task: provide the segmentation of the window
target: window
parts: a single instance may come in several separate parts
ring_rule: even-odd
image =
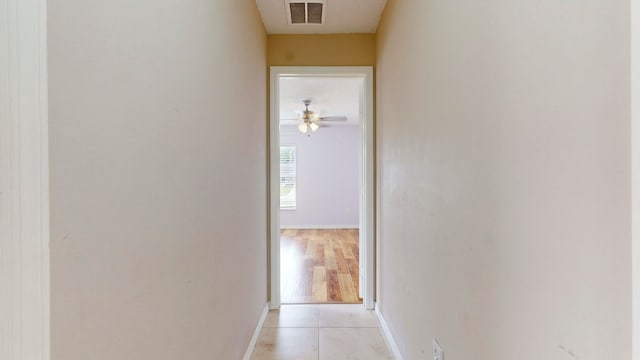
[[[296,209],[296,147],[291,145],[289,146],[280,146],[280,209]]]

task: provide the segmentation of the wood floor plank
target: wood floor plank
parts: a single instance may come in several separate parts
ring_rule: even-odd
[[[338,274],[338,279],[342,297],[342,301],[347,302],[354,302],[358,301],[358,297],[356,289],[354,285],[350,274]]]
[[[358,253],[359,249],[358,229],[287,229],[281,231],[281,293],[281,299],[283,303],[362,303],[358,293],[359,279]]]
[[[314,259],[316,264],[316,265],[325,267],[325,257],[324,244],[321,243],[316,245],[316,254]]]
[[[282,236],[291,237],[295,236],[296,232],[296,230],[286,229],[287,230],[282,230],[281,233]]]
[[[354,259],[350,259],[346,261],[349,269],[349,274],[352,279],[352,281],[356,290],[356,296],[357,294],[357,290],[359,287],[359,266],[358,262]]]
[[[316,254],[316,248],[318,241],[314,238],[310,238],[307,244],[306,253],[305,251],[305,256],[309,258],[314,258]]]
[[[313,274],[313,293],[312,295],[314,302],[327,302],[327,272],[325,266],[315,266]]]
[[[340,286],[339,281],[338,272],[335,270],[327,270],[326,273],[327,280],[326,284],[327,292],[327,300],[331,302],[342,302],[342,295]]]
[[[298,244],[298,249],[296,250],[300,253],[305,253],[308,245],[309,239],[306,237],[296,237],[295,236],[294,241],[297,240]]]
[[[304,296],[313,296],[313,289],[314,267],[315,267],[313,259],[305,258],[304,263],[304,270],[305,274],[301,283],[304,284],[304,288],[299,295]]]
[[[344,244],[346,245],[342,247],[343,254],[345,259],[347,260],[351,259],[355,259],[355,257],[352,251],[352,249],[350,245],[348,244]]]
[[[359,260],[359,246],[356,242],[356,244],[353,244],[351,247],[352,254],[354,255],[354,259],[357,263]]]
[[[343,274],[349,274],[349,272],[348,267],[341,248],[339,247],[335,247],[334,249],[335,259],[336,257],[337,269],[338,273]]]
[[[333,241],[332,240],[328,240],[324,245],[324,249],[325,265],[326,266],[328,270],[337,270],[337,265],[335,257],[333,250],[334,246],[332,245]]]

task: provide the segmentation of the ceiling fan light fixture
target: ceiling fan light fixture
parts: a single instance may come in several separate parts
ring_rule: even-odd
[[[322,123],[326,121],[347,121],[347,117],[343,116],[323,117],[313,111],[309,110],[309,106],[311,103],[311,99],[304,99],[303,103],[305,106],[305,110],[298,112],[298,122],[297,127],[300,133],[306,134],[307,136],[311,136],[311,132],[312,133],[316,132],[319,128],[323,126]],[[295,120],[293,119],[285,119],[288,120]]]

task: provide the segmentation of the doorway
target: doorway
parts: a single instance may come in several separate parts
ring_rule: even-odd
[[[270,307],[275,310],[282,303],[362,303],[367,310],[374,308],[374,228],[373,71],[371,67],[271,67],[270,134]]]

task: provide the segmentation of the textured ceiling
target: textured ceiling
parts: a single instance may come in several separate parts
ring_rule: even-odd
[[[379,20],[386,4],[386,0],[327,0],[325,12],[325,23],[321,25],[290,25],[287,20],[287,4],[286,0],[256,0],[257,5],[268,33],[271,34],[300,34],[375,33],[378,25]]]
[[[303,111],[305,107],[301,101],[309,97],[312,101],[309,109],[322,116],[347,116],[348,120],[346,123],[340,122],[331,122],[331,125],[357,125],[359,121],[359,94],[364,81],[360,78],[329,78],[325,77],[317,78],[281,78],[279,86],[280,96],[280,116],[282,125],[296,124],[298,112]],[[291,121],[283,121],[288,119],[294,119]]]

